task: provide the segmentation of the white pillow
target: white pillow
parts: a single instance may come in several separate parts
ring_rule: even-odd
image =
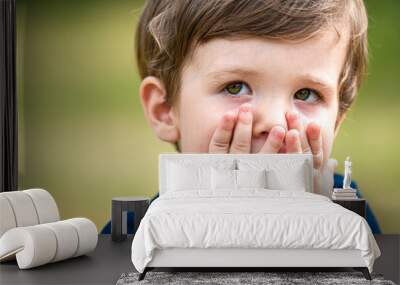
[[[184,191],[190,189],[210,189],[211,185],[210,171],[210,167],[205,166],[185,165],[177,163],[169,162],[167,167],[167,191]]]
[[[219,169],[212,167],[211,170],[211,179],[212,183],[211,188],[213,190],[223,189],[232,190],[236,190],[236,170],[232,169]]]
[[[261,170],[241,170],[221,169],[211,168],[211,176],[212,190],[224,189],[225,190],[238,190],[241,188],[267,188],[267,178],[265,169]]]
[[[238,168],[241,170],[253,170],[251,171],[266,169],[267,173],[267,188],[273,190],[307,191],[311,186],[308,184],[312,183],[308,178],[309,171],[310,171],[305,160],[301,159],[295,159],[291,157],[278,155],[270,159],[238,160]]]
[[[263,170],[236,170],[237,180],[237,188],[267,188],[267,173],[266,169],[261,169]]]
[[[291,171],[286,171],[278,169],[272,169],[268,170],[267,175],[268,187],[269,189],[278,190],[301,191],[305,192],[307,187],[308,183],[306,176],[307,171],[306,164],[302,163],[301,165],[297,165],[290,170]]]

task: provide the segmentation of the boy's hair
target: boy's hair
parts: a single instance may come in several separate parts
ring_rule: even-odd
[[[166,90],[166,102],[172,106],[176,103],[180,88],[180,80],[183,67],[190,59],[197,46],[216,38],[229,38],[260,37],[268,39],[295,40],[302,40],[307,39],[317,34],[328,25],[335,27],[334,23],[347,16],[350,29],[350,37],[345,62],[339,80],[339,111],[337,123],[350,107],[354,100],[367,69],[368,58],[367,39],[367,30],[368,22],[366,9],[362,0],[188,0],[148,0],[140,18],[135,36],[136,58],[140,75],[142,79],[148,76],[157,76],[162,82]],[[179,145],[175,145],[178,152]]]

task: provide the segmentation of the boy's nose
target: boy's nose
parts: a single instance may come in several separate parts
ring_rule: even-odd
[[[257,102],[252,106],[253,110],[253,130],[252,134],[253,140],[261,140],[265,141],[267,136],[273,127],[279,125],[283,127],[286,131],[288,129],[286,120],[285,113],[291,109],[285,101],[274,98],[276,100],[264,100]]]

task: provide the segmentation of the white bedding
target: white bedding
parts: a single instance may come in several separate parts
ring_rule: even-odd
[[[162,195],[151,204],[136,233],[132,245],[132,261],[136,269],[141,273],[152,259],[154,249],[175,248],[283,248],[322,249],[359,249],[370,273],[375,259],[380,256],[380,252],[372,233],[365,219],[358,215],[334,203],[327,197],[320,195],[306,192],[257,189],[243,189],[239,191],[220,191],[218,198],[215,193],[208,195],[203,191],[199,197],[199,190],[166,193]]]

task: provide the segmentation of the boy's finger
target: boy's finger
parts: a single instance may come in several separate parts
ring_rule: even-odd
[[[299,133],[297,129],[292,129],[288,131],[285,138],[286,150],[287,153],[302,153],[302,149],[301,146]]]
[[[322,139],[321,130],[320,126],[316,123],[312,122],[308,124],[306,131],[308,141],[311,147],[311,151],[313,155],[313,160],[314,168],[318,170],[321,166],[323,162],[323,158]]]
[[[252,125],[252,120],[253,118],[251,110],[251,105],[247,103],[240,106],[239,113],[237,121],[235,128],[231,145],[230,149],[230,153],[250,153],[251,147]]]
[[[269,134],[265,143],[261,149],[259,153],[278,153],[280,149],[283,145],[285,136],[285,129],[281,126],[274,126],[271,130]]]
[[[306,153],[310,153],[311,151],[310,147],[308,143],[307,138],[305,134],[305,130],[303,125],[297,112],[290,111],[286,113],[286,117],[288,125],[288,130],[293,129],[297,129],[299,133],[302,152]]]
[[[209,147],[209,153],[228,153],[231,139],[235,123],[236,118],[236,114],[231,111],[227,112],[222,118],[220,123],[214,133],[211,139]]]

